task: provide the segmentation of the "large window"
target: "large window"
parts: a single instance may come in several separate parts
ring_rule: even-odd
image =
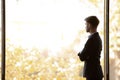
[[[6,80],[34,80],[32,79],[39,80],[86,80],[82,78],[83,65],[83,61],[81,63],[77,55],[78,52],[81,51],[87,38],[89,34],[88,35],[85,31],[84,18],[90,15],[95,15],[100,19],[100,23],[98,27],[98,32],[99,32],[102,39],[104,46],[104,0],[6,0]],[[114,0],[110,0],[110,32],[110,36],[109,41],[110,39],[110,50],[109,48],[110,54],[109,60],[110,62],[110,80],[119,80],[120,78],[119,66],[120,62],[120,48],[119,50],[120,44],[120,28],[119,30],[120,21],[119,16],[120,18],[120,11],[119,7],[120,5],[120,1],[118,0],[112,1]],[[104,71],[104,47],[101,56],[101,64]]]
[[[12,79],[16,80],[20,79],[29,80],[36,79],[41,80],[39,79],[46,80],[67,80],[71,79],[75,80],[82,79],[83,63],[84,62],[80,62],[79,57],[78,59],[77,53],[81,50],[85,40],[87,39],[88,34],[86,34],[85,29],[84,23],[84,18],[90,15],[97,15],[101,22],[100,23],[98,31],[100,32],[102,38],[103,40],[103,15],[104,17],[103,1],[99,1],[94,2],[90,0],[86,1],[87,0],[6,0],[6,79]],[[101,63],[103,66],[103,52],[102,55]]]

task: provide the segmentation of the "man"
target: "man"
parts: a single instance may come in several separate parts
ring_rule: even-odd
[[[97,17],[95,16],[90,16],[85,19],[86,23],[86,32],[89,32],[90,34],[90,35],[82,51],[78,53],[78,55],[81,61],[84,61],[84,64],[83,77],[86,77],[86,80],[102,80],[103,76],[102,67],[101,69],[100,60],[100,56],[102,48],[102,42],[98,32],[97,31],[97,27],[99,23],[99,21]]]

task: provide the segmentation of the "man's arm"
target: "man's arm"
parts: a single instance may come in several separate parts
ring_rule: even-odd
[[[89,58],[89,54],[91,51],[91,46],[92,48],[91,43],[89,40],[88,40],[86,44],[85,45],[85,46],[82,51],[78,53],[78,55],[81,61],[84,61],[88,59]]]

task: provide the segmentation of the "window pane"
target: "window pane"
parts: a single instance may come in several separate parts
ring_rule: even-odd
[[[120,65],[119,67],[120,63],[120,27],[119,29],[120,21],[120,0],[118,0],[114,1],[110,0],[110,42],[109,40],[110,44],[110,50],[109,48],[110,52],[110,80],[120,80]]]
[[[85,41],[86,41],[89,34],[86,34],[85,30],[84,19],[86,17],[92,15],[96,15],[100,20],[100,22],[98,30],[99,31],[104,45],[103,36],[103,23],[104,17],[103,19],[104,13],[104,4],[102,0],[95,0],[97,1],[91,0],[6,0],[6,53],[6,79],[15,80],[34,80],[32,79],[39,80],[76,80],[80,79],[81,80],[86,80],[82,78],[83,70],[83,62],[80,62],[80,61],[77,55],[78,52],[81,51],[84,46]],[[102,67],[103,65],[103,51],[102,50],[101,61]]]

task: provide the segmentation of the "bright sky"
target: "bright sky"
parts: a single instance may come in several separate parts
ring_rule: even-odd
[[[52,49],[57,51],[61,48],[59,47],[67,47],[75,38],[77,34],[81,29],[85,29],[84,23],[84,18],[90,15],[98,15],[98,10],[93,6],[89,3],[84,4],[78,0],[6,0],[6,5],[7,27],[6,32],[8,40],[9,39],[16,45],[21,45],[21,46],[29,48],[30,47],[47,48]],[[17,1],[19,2],[16,2]]]

